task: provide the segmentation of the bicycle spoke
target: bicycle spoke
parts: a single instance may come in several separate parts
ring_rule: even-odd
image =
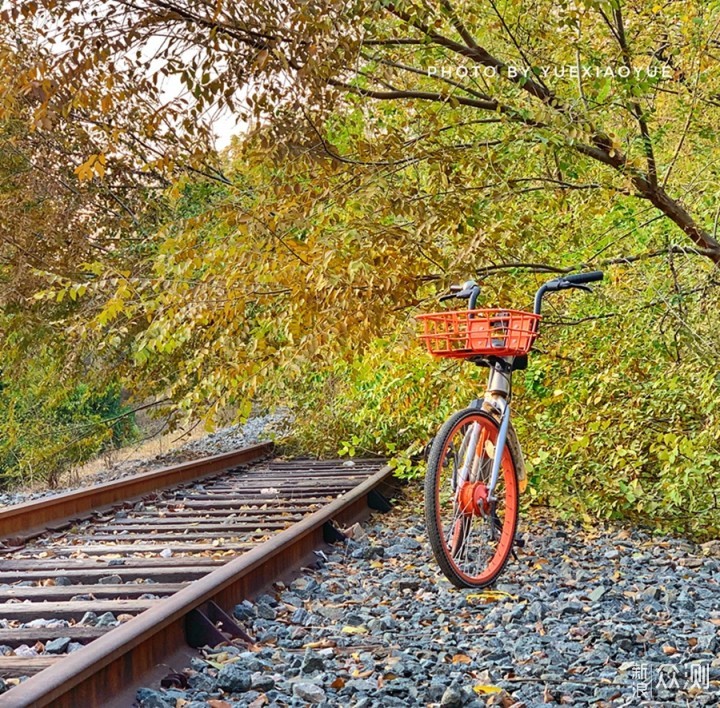
[[[505,498],[507,491],[506,479],[517,480],[509,453],[505,453],[494,495],[498,502],[490,503],[488,486],[490,481],[498,429],[497,423],[484,413],[468,413],[464,422],[457,425],[441,440],[442,449],[435,450],[433,480],[431,503],[435,511],[429,518],[439,533],[440,548],[432,547],[443,567],[448,566],[448,577],[459,585],[486,585],[502,568],[509,552],[508,538],[514,534],[517,506],[514,501],[508,515]],[[517,493],[516,480],[509,492]],[[467,477],[463,482],[463,472]]]

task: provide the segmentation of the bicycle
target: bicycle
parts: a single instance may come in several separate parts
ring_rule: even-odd
[[[454,286],[439,301],[455,298],[469,300],[467,309],[425,314],[416,317],[424,326],[420,336],[433,356],[465,360],[490,369],[486,391],[482,398],[474,400],[468,407],[453,414],[443,425],[433,440],[428,456],[425,483],[425,524],[433,554],[445,576],[457,587],[483,588],[494,583],[503,570],[515,545],[522,545],[517,533],[520,495],[526,488],[527,478],[522,451],[510,419],[511,410],[512,372],[527,368],[527,355],[538,335],[543,297],[546,293],[575,288],[593,292],[586,284],[604,279],[601,270],[559,277],[545,283],[535,293],[533,313],[504,308],[475,309],[481,286],[471,279],[462,286]]]

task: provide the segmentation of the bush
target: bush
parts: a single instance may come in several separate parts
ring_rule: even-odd
[[[44,485],[56,487],[62,473],[71,467],[87,460],[111,446],[121,444],[134,438],[136,434],[134,419],[122,402],[120,387],[115,383],[96,391],[86,383],[62,385],[57,371],[45,369],[38,365],[27,370],[25,377],[20,380],[0,379],[0,487]]]

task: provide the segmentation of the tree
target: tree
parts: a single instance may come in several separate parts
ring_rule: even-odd
[[[138,397],[161,393],[189,412],[210,418],[230,404],[247,413],[251,401],[291,402],[298,413],[298,436],[305,450],[415,451],[426,442],[444,409],[466,404],[468,391],[482,385],[473,369],[440,368],[412,347],[412,314],[443,287],[475,270],[484,280],[484,303],[522,306],[542,278],[586,265],[608,266],[611,283],[597,299],[558,296],[549,306],[539,346],[548,356],[533,358],[523,381],[519,376],[534,494],[550,503],[607,517],[632,516],[708,534],[718,527],[714,496],[717,449],[718,253],[717,35],[718,3],[554,2],[402,3],[312,4],[159,0],[24,3],[8,0],[6,32],[49,42],[56,48],[10,74],[14,92],[35,99],[27,116],[35,140],[50,129],[82,129],[93,143],[80,143],[73,186],[101,188],[104,165],[122,163],[164,185],[168,208],[144,227],[118,232],[108,252],[84,253],[73,270],[51,279],[33,304],[68,307],[51,321],[68,332],[75,358],[89,355],[131,384]],[[209,110],[230,110],[250,126],[225,156],[212,152]],[[615,424],[619,401],[625,401],[623,425]],[[696,385],[689,403],[687,380]]]
[[[517,0],[500,5],[494,0],[479,3],[361,2],[346,6],[318,2],[311,8],[278,3],[142,0],[60,4],[49,1],[31,4],[11,1],[8,18],[33,17],[42,34],[62,47],[55,62],[44,62],[36,70],[46,83],[55,81],[37,115],[60,103],[65,112],[78,112],[104,126],[111,142],[131,134],[136,148],[149,139],[147,161],[176,161],[179,154],[172,127],[181,127],[185,136],[206,134],[199,122],[211,105],[223,107],[246,119],[272,120],[276,128],[294,128],[335,154],[322,135],[328,110],[353,96],[396,104],[406,115],[404,140],[381,131],[363,145],[363,158],[335,157],[369,163],[414,164],[420,145],[426,155],[449,146],[438,138],[459,137],[452,145],[454,157],[463,161],[465,154],[482,148],[511,192],[536,187],[559,190],[601,189],[642,199],[679,227],[701,254],[720,262],[715,197],[697,184],[712,167],[681,159],[684,151],[711,156],[716,149],[716,114],[720,101],[717,50],[718,3],[669,1],[661,5],[642,1],[584,0],[579,3]],[[511,142],[521,143],[522,150],[543,150],[548,169],[511,181],[502,160]],[[163,80],[175,77],[187,90],[180,100],[163,102]],[[169,139],[173,147],[166,153],[158,146]],[[597,179],[577,182],[573,175],[593,176]]]
[[[43,126],[30,124],[44,96],[41,84],[32,81],[23,92],[15,81],[44,56],[29,43],[10,44],[0,38],[0,335],[0,487],[15,481],[56,483],[61,471],[97,452],[110,441],[125,439],[133,433],[130,416],[121,417],[120,390],[112,365],[100,360],[93,348],[75,349],[75,334],[66,330],[66,324],[88,304],[77,299],[85,293],[83,264],[101,257],[110,265],[119,251],[118,243],[130,251],[143,252],[137,241],[162,211],[162,202],[146,200],[153,189],[152,176],[136,176],[126,159],[100,157],[93,136],[84,126],[63,119],[62,115],[44,116]],[[52,299],[36,299],[38,291],[53,283],[73,282],[73,287]],[[92,154],[91,173],[83,181],[77,179]],[[110,424],[102,424],[103,416],[117,416]]]

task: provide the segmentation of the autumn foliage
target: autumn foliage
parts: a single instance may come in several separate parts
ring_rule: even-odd
[[[552,301],[537,349],[515,391],[519,430],[532,471],[531,499],[589,517],[630,517],[675,530],[717,531],[718,389],[718,145],[720,6],[715,2],[584,2],[378,3],[294,5],[246,2],[108,2],[103,3],[9,2],[4,37],[8,65],[2,119],[5,149],[17,145],[52,177],[53,195],[32,170],[12,169],[13,203],[33,203],[33,209],[7,209],[1,224],[9,296],[3,301],[7,334],[49,332],[67,380],[116,378],[139,400],[169,398],[177,414],[213,420],[230,406],[245,416],[253,403],[294,408],[297,424],[292,445],[304,452],[388,454],[408,475],[418,471],[413,460],[448,412],[472,399],[482,387],[482,370],[430,360],[414,342],[413,314],[438,307],[434,297],[451,283],[473,276],[484,279],[482,304],[527,307],[535,287],[555,273],[602,266],[609,276],[594,296],[563,295]],[[238,117],[243,131],[222,155],[212,149],[212,110]],[[38,337],[7,339],[12,354],[38,347]],[[16,228],[32,219],[38,229]],[[41,247],[27,239],[39,231]]]

